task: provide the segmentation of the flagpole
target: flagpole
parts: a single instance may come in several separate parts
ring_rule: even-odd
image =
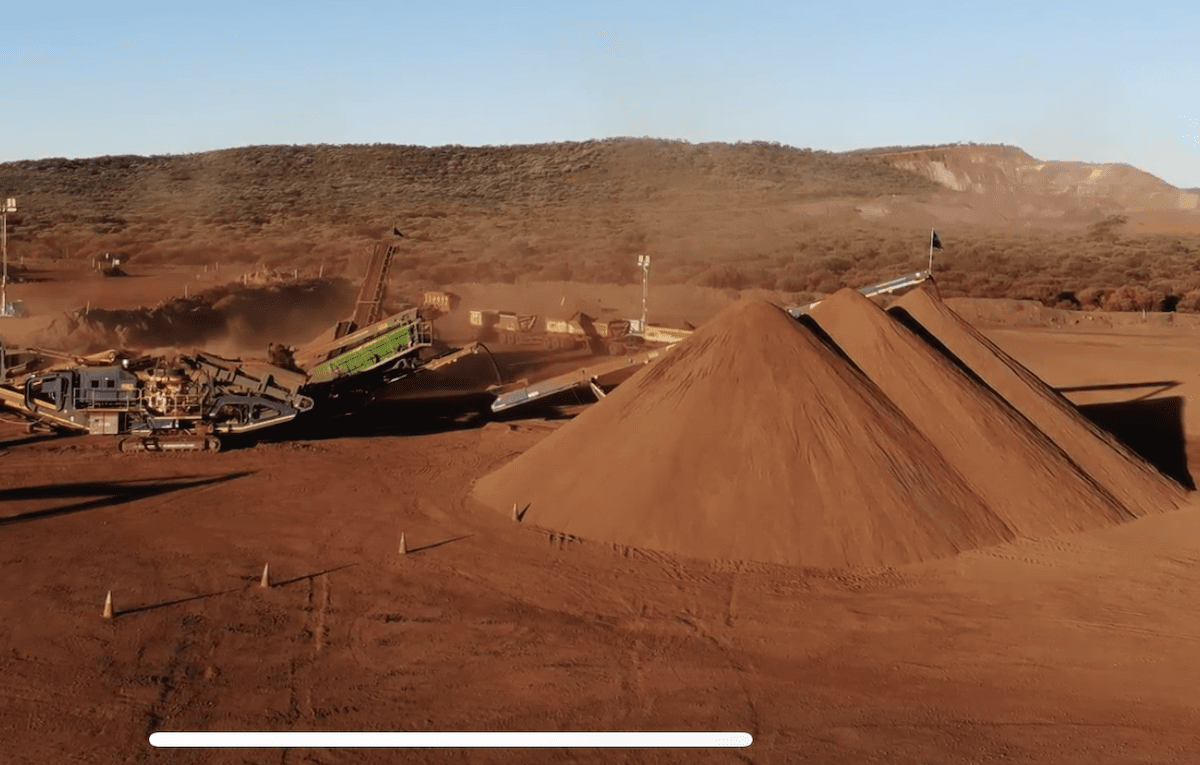
[[[935,230],[931,229],[930,242],[929,248],[928,271],[931,275],[932,271],[933,243],[933,238]]]

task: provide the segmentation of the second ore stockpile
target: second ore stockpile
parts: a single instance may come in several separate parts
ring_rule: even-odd
[[[1020,537],[1042,537],[1091,529],[1132,519],[1135,515],[1084,473],[1053,441],[984,384],[978,382],[861,294],[845,288],[817,305],[809,315],[833,341],[939,450],[994,512]]]
[[[888,311],[952,361],[976,376],[1056,443],[1076,464],[1135,515],[1141,516],[1175,509],[1186,501],[1186,491],[1083,416],[1070,402],[1026,368],[1010,357],[926,289],[912,290]]]
[[[660,550],[706,559],[737,559],[820,567],[893,565],[935,558],[1011,539],[1014,535],[918,429],[857,369],[780,309],[760,300],[734,303],[656,363],[640,371],[604,399],[511,462],[476,482],[475,499],[497,510],[528,506],[524,522],[595,540]]]

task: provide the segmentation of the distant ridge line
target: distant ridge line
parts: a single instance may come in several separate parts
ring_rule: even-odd
[[[932,145],[875,147],[860,148],[842,152],[843,155],[880,155],[903,154],[944,149],[965,148],[990,149],[1003,149],[1021,151],[1026,151],[1014,145],[967,142],[957,142]]]

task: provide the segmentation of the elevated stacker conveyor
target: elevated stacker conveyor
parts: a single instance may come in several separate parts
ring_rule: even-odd
[[[877,295],[890,293],[897,290],[923,283],[933,277],[930,270],[922,270],[895,279],[861,288],[857,291],[867,297],[873,297]],[[797,306],[789,306],[785,310],[796,319],[805,315],[823,301],[820,300]]]

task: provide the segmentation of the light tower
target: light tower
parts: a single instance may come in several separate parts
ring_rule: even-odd
[[[0,210],[0,258],[2,258],[2,274],[0,274],[0,315],[8,316],[12,313],[6,297],[7,273],[7,214],[16,211],[16,202],[14,198],[7,198]]]
[[[648,284],[650,261],[649,255],[640,255],[638,258],[638,264],[643,272],[643,295],[641,321],[640,331],[645,333],[647,325],[647,312]]]

